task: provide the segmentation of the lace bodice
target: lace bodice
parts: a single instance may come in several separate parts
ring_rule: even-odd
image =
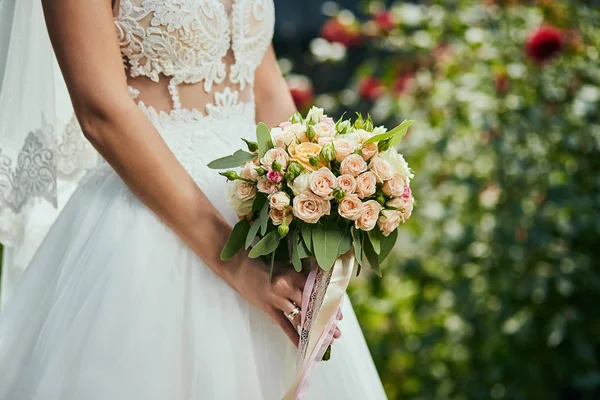
[[[209,101],[198,101],[204,95],[222,92],[226,89],[239,92],[239,99],[251,99],[255,71],[262,59],[272,39],[274,22],[274,0],[121,0],[117,3],[114,18],[122,51],[130,79],[130,85],[135,88],[134,92],[143,95],[150,83],[138,78],[143,77],[155,84],[167,80],[173,109],[193,108],[184,103],[187,98],[192,106],[199,104],[206,105]],[[179,93],[182,85],[194,87],[186,91],[186,99]]]

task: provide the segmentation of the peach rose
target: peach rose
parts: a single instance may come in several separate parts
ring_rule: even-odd
[[[281,225],[283,221],[283,220],[285,216],[286,222],[287,226],[288,225],[292,222],[293,218],[293,214],[287,210],[284,210],[272,209],[269,211],[269,215],[274,225],[277,226]]]
[[[277,189],[276,185],[270,181],[264,178],[259,178],[258,182],[257,183],[257,188],[259,192],[270,195],[274,193],[278,190]]]
[[[389,196],[400,196],[403,194],[406,184],[405,180],[401,174],[396,172],[391,179],[387,180],[384,184],[382,189],[383,193]]]
[[[361,150],[362,158],[366,161],[370,159],[378,153],[378,147],[377,143],[369,143],[365,145],[364,144]]]
[[[311,173],[310,180],[310,188],[312,192],[320,197],[325,200],[329,200],[333,197],[332,195],[333,191],[337,186],[337,180],[334,174],[326,167],[323,167],[318,170]]]
[[[386,206],[398,211],[402,222],[406,222],[407,219],[411,216],[414,206],[414,198],[412,197],[407,198],[403,197],[396,197],[386,202]]]
[[[259,166],[254,163],[255,162],[250,161],[250,162],[245,163],[241,170],[240,175],[243,179],[252,180],[252,181],[256,181],[258,180],[260,176],[256,170]]]
[[[284,192],[276,192],[278,193],[271,194],[269,197],[269,204],[272,209],[283,210],[288,207],[290,203],[290,199],[288,195]]]
[[[299,163],[308,171],[314,171],[319,168],[312,167],[309,161],[310,157],[314,156],[318,157],[319,153],[323,147],[315,143],[307,142],[303,142],[298,144],[294,143],[291,144],[288,149],[291,158],[295,160]],[[322,163],[319,164],[322,166]]]
[[[378,183],[382,183],[392,178],[395,172],[395,171],[390,163],[377,156],[376,156],[371,159],[369,166],[370,170],[376,175]]]
[[[402,220],[400,212],[392,210],[382,210],[377,223],[382,232],[384,236],[387,236],[397,228]]]
[[[288,158],[289,158],[287,153],[284,149],[280,148],[273,148],[268,150],[260,161],[263,167],[267,168],[271,168],[272,164],[276,161],[277,163],[281,165],[283,171],[287,166],[288,162]]]
[[[253,183],[248,182],[243,180],[236,180],[234,186],[234,196],[242,201],[250,200],[256,197],[257,190],[257,186]]]
[[[373,229],[377,223],[382,206],[375,200],[370,200],[362,203],[362,212],[359,218],[355,222],[355,227],[362,230],[369,231]]]
[[[362,214],[362,208],[363,204],[356,194],[349,194],[340,200],[338,206],[338,213],[344,218],[354,221],[358,219]]]
[[[340,168],[340,174],[349,174],[356,177],[363,172],[367,170],[368,166],[361,156],[354,154],[347,156],[341,163]]]
[[[363,173],[357,177],[357,193],[359,198],[365,198],[370,196],[374,194],[377,186],[376,177],[374,173],[369,171]]]
[[[324,200],[311,192],[307,191],[297,196],[293,200],[293,214],[304,222],[311,223],[315,223],[324,215],[329,215],[330,211],[330,205],[329,201]]]
[[[293,134],[298,141],[303,142],[309,141],[306,135],[306,127],[301,123],[295,123],[287,126],[283,128],[283,135]]]
[[[347,157],[354,152],[356,148],[356,144],[352,141],[346,138],[342,137],[337,137],[333,139],[333,143],[336,154],[337,161],[341,162]]]
[[[357,185],[356,179],[351,175],[349,174],[343,174],[338,177],[337,180],[339,187],[347,194],[351,194],[355,192]]]

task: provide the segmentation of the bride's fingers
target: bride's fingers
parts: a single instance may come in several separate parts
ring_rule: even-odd
[[[340,329],[336,327],[335,332],[334,330],[333,338],[335,339],[339,339],[337,338],[341,337],[341,333]]]
[[[299,307],[301,307],[302,302],[302,298],[303,294],[301,290],[300,289],[296,289],[290,296],[289,299]]]

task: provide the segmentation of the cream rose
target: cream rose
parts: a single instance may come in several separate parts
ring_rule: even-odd
[[[304,222],[311,223],[315,223],[324,215],[329,215],[330,211],[330,203],[309,191],[307,191],[295,197],[293,201],[293,214]]]
[[[282,210],[272,209],[269,211],[269,215],[271,219],[271,220],[275,226],[278,226],[282,224],[284,218],[285,216],[286,222],[287,226],[288,225],[292,222],[293,218],[293,214],[288,210]]]
[[[377,143],[368,143],[368,144],[362,146],[361,153],[362,157],[366,162],[378,153],[378,147]]]
[[[403,193],[405,188],[406,182],[404,178],[400,173],[397,172],[393,174],[392,178],[386,181],[382,187],[382,191],[388,196],[401,196]]]
[[[243,201],[250,200],[256,197],[257,190],[257,186],[253,183],[248,182],[243,180],[236,180],[233,188],[234,192],[234,196]]]
[[[260,176],[256,170],[259,167],[254,162],[250,161],[245,164],[244,165],[241,170],[240,175],[243,179],[252,180],[252,181],[256,181],[258,180]]]
[[[346,194],[351,194],[355,192],[357,185],[356,179],[351,175],[349,174],[342,174],[344,175],[340,175],[337,179],[338,185]]]
[[[357,177],[357,187],[356,191],[359,198],[365,198],[370,196],[374,194],[376,190],[377,185],[376,177],[374,173],[369,171],[363,173]]]
[[[283,171],[287,168],[288,158],[288,154],[284,149],[280,148],[273,148],[268,150],[260,161],[263,167],[267,168],[271,168],[272,164],[276,161],[277,163],[281,165]]]
[[[342,137],[338,136],[333,139],[333,143],[336,154],[336,158],[338,162],[341,162],[347,157],[355,151],[356,147],[356,143],[351,140],[346,138],[342,136]]]
[[[310,174],[305,172],[304,172],[295,178],[291,184],[291,188],[294,195],[297,196],[302,193],[306,191],[310,188]]]
[[[340,200],[338,204],[338,213],[344,218],[354,221],[358,219],[362,214],[362,206],[363,204],[356,194],[349,194]]]
[[[347,156],[341,163],[340,168],[340,174],[349,174],[356,177],[363,172],[367,170],[368,166],[361,156],[354,154]]]
[[[295,138],[301,142],[305,142],[309,140],[306,136],[306,128],[304,124],[297,122],[299,123],[294,123],[286,126],[283,128],[283,132],[282,135],[288,135],[293,134]]]
[[[310,180],[310,188],[314,194],[318,195],[325,200],[329,200],[333,197],[332,195],[333,191],[337,186],[337,180],[334,174],[326,167],[323,167],[318,170],[311,173]]]
[[[284,192],[278,192],[269,196],[269,204],[272,209],[283,210],[288,207],[290,203],[290,199],[288,195]]]
[[[276,192],[277,188],[274,183],[262,177],[258,179],[257,186],[258,191],[262,193],[270,195]]]
[[[314,171],[318,169],[310,165],[309,159],[314,156],[318,157],[319,153],[323,147],[315,143],[304,142],[297,144],[293,143],[289,146],[288,151],[292,159],[296,160],[299,163],[308,171]],[[321,162],[319,166],[323,166]]]
[[[355,227],[364,231],[369,231],[373,229],[377,223],[382,206],[375,200],[370,200],[362,203],[362,212],[359,218],[355,222]]]
[[[374,134],[363,129],[360,129],[355,132],[359,139],[359,143],[363,143],[372,137]]]
[[[377,223],[382,232],[384,236],[387,236],[397,228],[402,220],[400,212],[392,210],[382,210]]]
[[[319,145],[324,146],[333,142],[333,137],[319,137],[317,140],[317,142]]]
[[[321,138],[332,138],[336,134],[335,125],[330,124],[324,121],[318,123],[313,127],[315,131],[315,137],[317,140]]]
[[[378,183],[382,183],[392,178],[395,172],[392,166],[389,162],[384,160],[378,156],[376,156],[371,159],[369,166],[370,170],[376,175]]]

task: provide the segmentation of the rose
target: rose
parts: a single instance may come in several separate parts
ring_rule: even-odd
[[[397,228],[402,220],[400,211],[388,210],[382,210],[377,223],[382,232],[384,236],[388,236],[391,233]]]
[[[293,124],[289,121],[285,121],[281,123],[277,126],[282,129],[287,127]]]
[[[324,146],[328,144],[333,143],[333,137],[320,137],[317,139],[317,143],[322,146]]]
[[[406,182],[404,178],[400,173],[397,172],[393,174],[391,179],[387,180],[384,184],[382,188],[383,193],[389,196],[401,196],[404,191],[406,186]]]
[[[333,139],[333,143],[336,154],[337,161],[341,162],[348,156],[353,153],[356,148],[356,143],[346,138],[342,137],[337,137]]]
[[[344,218],[354,221],[358,219],[362,214],[363,209],[362,208],[363,204],[356,194],[348,194],[343,198],[339,201],[338,208],[338,213]]]
[[[361,152],[362,158],[366,161],[370,159],[378,153],[378,147],[377,143],[375,143],[371,142],[362,146]]]
[[[301,123],[297,122],[284,127],[282,135],[283,137],[291,139],[287,143],[288,145],[292,142],[297,140],[301,142],[305,142],[309,140],[306,135],[306,126]]]
[[[283,210],[288,207],[290,203],[290,199],[288,195],[284,192],[278,192],[269,196],[269,204],[272,209]]]
[[[315,124],[314,126],[315,134],[315,138],[318,140],[322,138],[332,138],[336,134],[335,125],[332,125],[324,121]]]
[[[337,186],[337,180],[334,174],[326,167],[323,167],[318,170],[311,173],[310,180],[310,188],[313,193],[325,200],[329,200],[333,197],[332,195],[333,191]]]
[[[367,170],[368,166],[361,156],[355,154],[351,154],[342,161],[340,167],[340,174],[349,174],[355,177],[361,173]]]
[[[264,178],[259,178],[258,182],[257,183],[257,188],[259,192],[266,194],[272,194],[276,192],[277,188],[274,183]]]
[[[291,188],[294,195],[297,196],[302,193],[306,191],[310,188],[310,174],[305,172],[306,173],[302,173],[295,178],[291,184]]]
[[[330,117],[323,117],[321,122],[322,122],[326,123],[335,127],[335,121]]]
[[[308,111],[306,119],[307,123],[313,122],[311,123],[317,124],[321,121],[324,115],[324,110],[315,106],[314,106]]]
[[[378,156],[376,156],[371,159],[369,166],[370,170],[376,175],[378,183],[382,183],[392,178],[395,172],[390,162],[384,160]]]
[[[410,199],[408,198],[412,197],[412,192],[409,186],[405,184],[403,192],[401,195],[401,197],[405,199]]]
[[[264,168],[268,168],[272,167],[273,162],[277,162],[281,167],[282,171],[287,168],[288,160],[288,155],[286,151],[282,148],[273,148],[268,150],[260,161]]]
[[[269,215],[274,225],[277,226],[281,225],[285,216],[286,224],[287,225],[288,225],[292,222],[293,218],[293,214],[286,210],[271,209],[269,212]]]
[[[380,158],[390,163],[395,170],[404,176],[407,183],[414,177],[407,163],[402,155],[393,148],[391,148],[386,151],[379,154]]]
[[[351,175],[349,174],[343,174],[338,177],[337,180],[339,187],[347,194],[351,194],[355,192],[357,185],[356,179]]]
[[[324,215],[329,215],[330,211],[330,203],[309,191],[307,191],[295,197],[293,201],[293,214],[304,222],[311,223],[315,223]]]
[[[319,153],[323,147],[315,143],[304,142],[299,144],[293,143],[291,144],[288,149],[291,158],[297,161],[308,171],[314,171],[319,168],[312,167],[309,161],[311,157],[318,157]],[[322,166],[322,163],[319,164]]]
[[[411,216],[414,206],[414,198],[412,197],[404,198],[406,197],[396,197],[386,202],[386,206],[396,210],[399,212],[402,222],[405,222]]]
[[[356,190],[359,198],[365,198],[370,196],[374,194],[376,190],[376,177],[374,173],[369,171],[363,173],[357,177],[357,188]]]
[[[252,161],[245,163],[241,170],[240,174],[241,178],[249,180],[256,181],[258,180],[260,176],[256,170],[256,169],[259,165],[256,164]]]
[[[234,186],[234,196],[242,201],[250,200],[254,198],[257,192],[257,188],[255,184],[242,180],[236,180]]]
[[[280,183],[283,179],[283,177],[281,173],[280,172],[269,169],[267,173],[267,179],[271,182],[276,183]]]
[[[355,222],[355,227],[362,230],[367,231],[372,230],[375,226],[378,220],[380,211],[382,210],[382,206],[375,200],[370,200],[362,203],[362,212],[359,218]]]

